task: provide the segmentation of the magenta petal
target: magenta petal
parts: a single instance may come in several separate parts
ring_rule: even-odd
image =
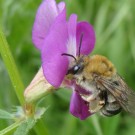
[[[67,71],[68,67],[68,58],[64,56],[61,56],[62,53],[66,53],[67,51],[66,42],[67,44],[68,32],[66,19],[65,10],[63,10],[56,19],[55,21],[50,29],[50,31],[45,40],[43,46],[42,53],[41,51],[42,59],[42,65],[44,74],[48,82],[55,87],[59,87],[63,80]]]
[[[49,31],[50,27],[58,14],[59,13],[58,8],[56,4],[55,0],[43,0],[43,1],[38,9],[35,20],[32,33],[32,38],[33,42],[37,48],[41,50],[41,47],[42,49],[44,39]],[[61,7],[62,9],[62,6]]]
[[[76,33],[77,39],[77,46],[78,46],[77,48],[79,49],[79,46],[82,33],[83,35],[83,36],[81,48],[81,54],[86,55],[88,55],[91,51],[92,53],[93,48],[94,50],[95,40],[96,40],[95,37],[95,33],[93,28],[92,25],[91,25],[87,22],[79,22],[77,25],[77,35]],[[78,49],[77,53],[77,55],[79,51]]]
[[[91,115],[89,111],[88,110],[89,108],[86,103],[77,92],[73,91],[71,98],[70,105],[70,110],[71,114],[75,116],[76,117],[81,118],[79,119],[83,120],[90,116]]]

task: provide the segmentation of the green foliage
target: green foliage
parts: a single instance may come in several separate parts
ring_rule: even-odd
[[[25,122],[24,122],[21,124],[20,125],[15,132],[14,135],[27,135],[29,131],[33,128],[36,123],[36,121],[32,119],[29,119]]]
[[[96,32],[97,41],[95,49],[93,54],[101,54],[109,58],[113,62],[117,69],[120,75],[124,77],[126,81],[131,87],[135,89],[135,45],[135,7],[134,9],[135,1],[133,0],[121,0],[117,1],[111,0],[65,0],[67,6],[68,16],[72,13],[78,13],[78,20],[86,20],[90,22],[94,27]],[[39,121],[35,124],[34,128],[30,131],[29,135],[86,135],[121,135],[134,135],[135,133],[134,123],[135,119],[125,112],[121,114],[111,118],[107,118],[97,115],[89,117],[87,120],[82,121],[72,116],[69,112],[69,106],[71,91],[69,90],[61,89],[61,90],[50,95],[45,98],[40,105],[43,106],[49,106],[49,109],[45,113],[44,117]],[[42,0],[30,0],[26,1],[22,0],[0,0],[0,23],[5,34],[11,51],[15,60],[16,65],[20,74],[18,75],[22,78],[25,88],[30,82],[38,70],[41,64],[39,51],[33,46],[31,39],[31,33],[36,11],[41,1]],[[7,70],[9,72],[9,65],[8,69],[5,68],[6,63],[3,62],[2,55],[1,54],[0,61],[0,108],[6,110],[11,111],[12,106],[19,104],[16,93],[13,90],[14,86],[12,86],[8,75]],[[0,130],[4,129],[13,122],[9,120],[0,120]],[[17,77],[14,81],[18,81]],[[0,41],[0,47],[2,44]],[[31,127],[25,127],[30,129]],[[23,88],[21,86],[20,90]]]

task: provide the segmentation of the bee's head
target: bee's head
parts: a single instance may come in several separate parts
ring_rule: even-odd
[[[70,64],[70,65],[66,75],[69,76],[67,75],[71,76],[70,75],[72,76],[78,74],[82,72],[84,68],[84,57],[86,56],[80,56],[80,54],[81,50],[80,52],[81,48],[82,40],[83,36],[83,32],[80,39],[79,49],[77,50],[79,50],[78,54],[79,54],[77,58],[76,57],[72,55],[67,53],[63,53],[62,56],[65,56],[63,55],[71,57],[75,60],[71,63]]]
[[[84,58],[83,60],[84,56],[80,56],[77,58],[76,58],[72,55],[64,53],[63,52],[62,57],[63,55],[67,56],[72,57],[74,60],[70,66],[67,72],[67,75],[70,74],[74,75],[79,73],[83,70],[84,66]]]
[[[82,57],[78,57],[71,65],[68,70],[67,75],[70,74],[74,75],[77,74],[81,73],[83,71],[84,67],[84,58],[83,60],[84,56],[80,56]]]

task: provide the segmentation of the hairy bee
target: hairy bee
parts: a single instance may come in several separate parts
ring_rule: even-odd
[[[90,111],[93,113],[100,111],[103,115],[108,116],[112,116],[118,114],[122,109],[134,115],[135,115],[135,92],[134,92],[129,88],[125,82],[119,75],[116,70],[114,66],[106,57],[99,55],[95,55],[90,57],[88,56],[80,56],[79,58],[75,58],[74,62],[69,69],[67,75],[67,79],[68,77],[69,76],[76,81],[76,84],[88,91],[92,92],[91,93],[90,95],[86,94],[80,94],[83,99],[89,103]]]

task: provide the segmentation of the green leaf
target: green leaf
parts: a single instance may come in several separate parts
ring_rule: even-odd
[[[14,119],[14,116],[10,113],[4,110],[0,109],[0,119]]]
[[[34,126],[36,122],[36,120],[34,119],[30,119],[32,118],[29,119],[25,122],[20,125],[15,132],[14,135],[27,135],[29,132]]]
[[[4,62],[7,68],[11,81],[15,90],[15,92],[19,100],[22,105],[24,104],[24,100],[23,93],[24,87],[20,77],[19,72],[17,68],[11,52],[8,44],[3,32],[2,33],[2,29],[0,26],[0,52]]]

